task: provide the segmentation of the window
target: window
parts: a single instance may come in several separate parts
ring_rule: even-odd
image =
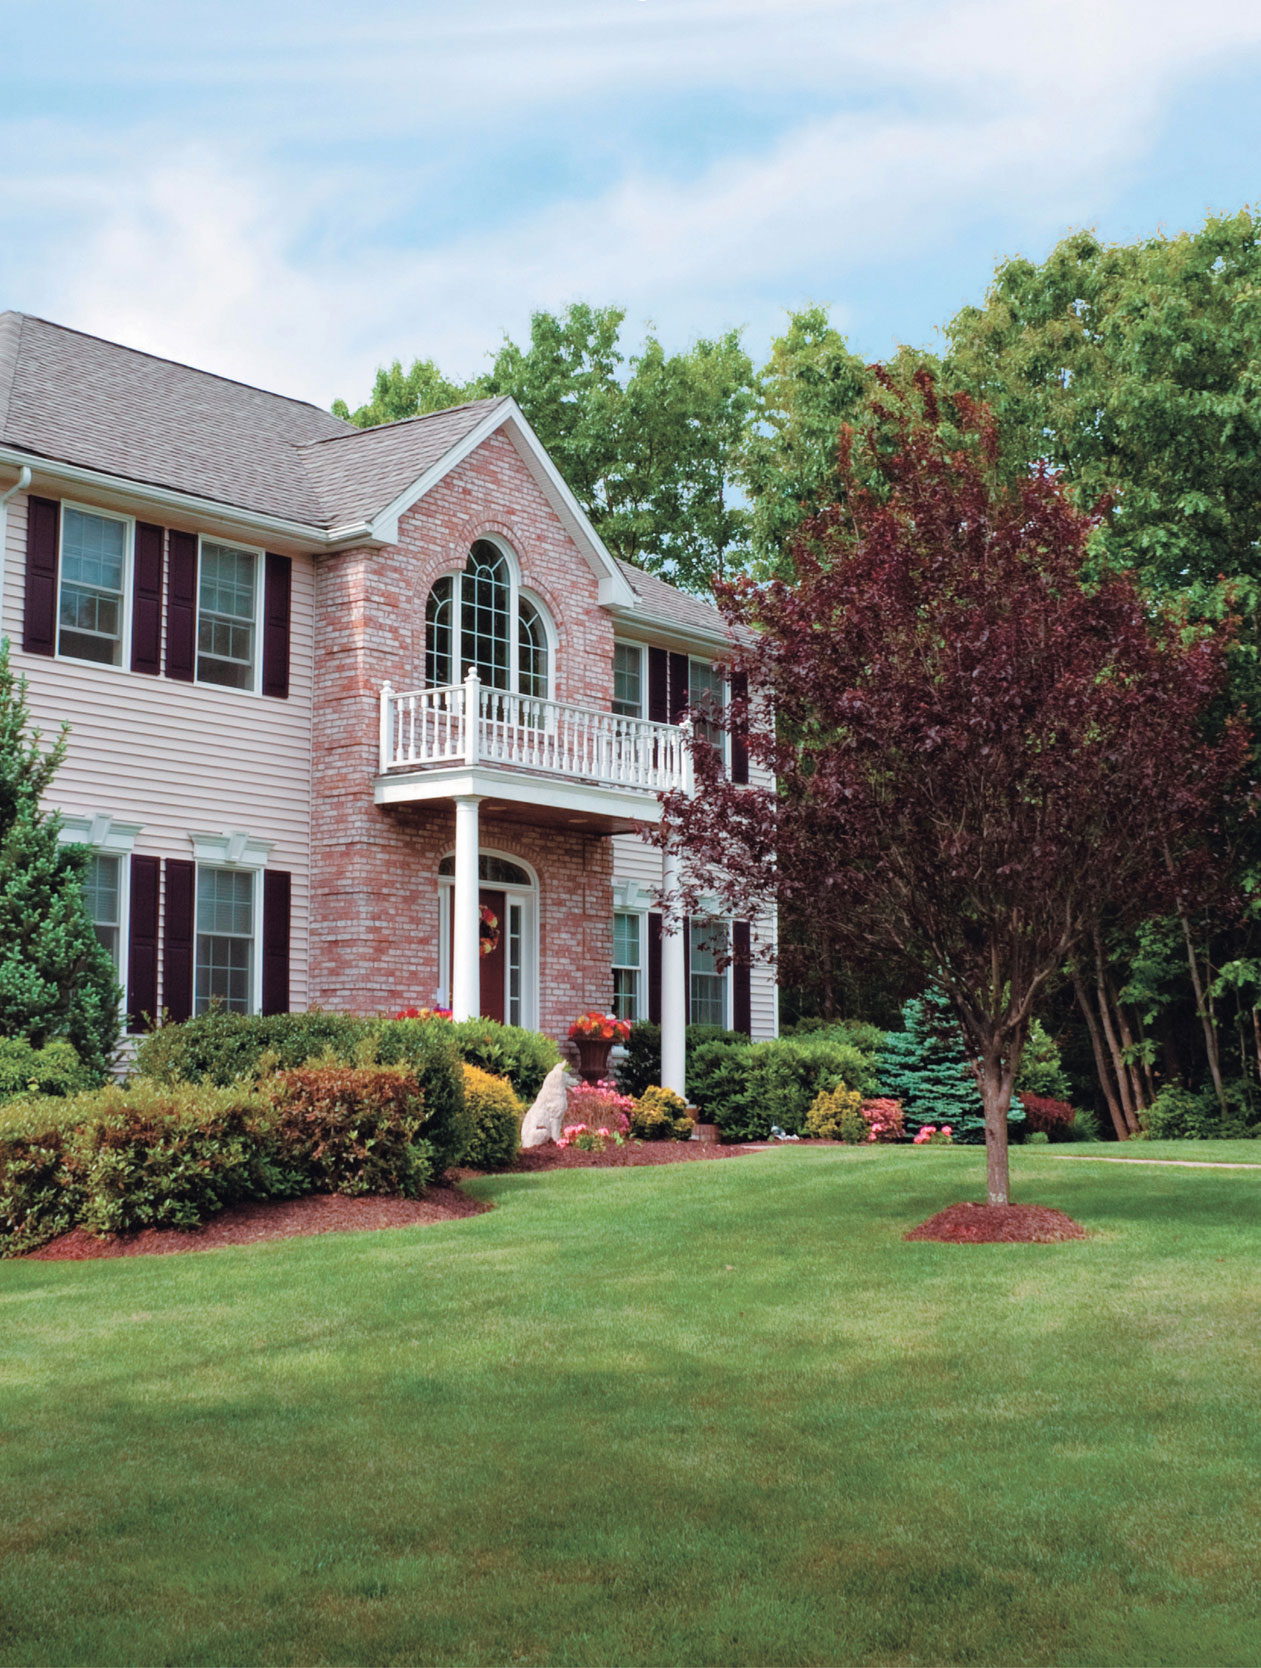
[[[122,518],[90,513],[63,504],[61,527],[60,585],[58,613],[58,652],[64,656],[115,666],[122,665],[127,569],[131,524]]]
[[[722,712],[726,703],[725,681],[720,671],[705,661],[693,659],[689,660],[689,706],[717,714]],[[698,716],[693,721],[695,736],[706,741],[725,759],[726,734],[719,724]]]
[[[615,714],[630,717],[641,717],[643,712],[643,650],[641,645],[615,642],[614,649],[614,693],[612,707]]]
[[[641,1018],[642,918],[640,913],[618,911],[613,916],[613,1012],[619,1018],[633,1022]]]
[[[724,965],[728,952],[728,931],[726,922],[694,917],[689,924],[690,982],[690,1023],[726,1026],[728,1022],[727,1005],[727,971]]]
[[[99,941],[111,957],[117,974],[121,974],[122,881],[120,857],[95,852],[89,860],[84,877],[84,893],[88,914]]]
[[[255,872],[247,870],[220,868],[197,864],[195,1013],[206,1012],[215,1000],[230,1011],[246,1013],[254,1012]]]
[[[483,684],[491,688],[544,700],[550,691],[551,651],[547,622],[539,604],[521,594],[512,562],[502,550],[488,539],[474,542],[463,572],[437,579],[426,601],[425,677],[428,688],[444,688],[462,681],[472,666]]]
[[[202,539],[200,550],[197,652],[197,680],[239,689],[252,690],[255,684],[258,554]]]

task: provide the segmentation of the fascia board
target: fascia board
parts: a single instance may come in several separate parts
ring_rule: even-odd
[[[508,401],[502,407],[496,406],[480,422],[387,505],[373,516],[369,525],[373,540],[388,545],[397,543],[399,519],[499,428],[508,416]]]
[[[721,631],[711,631],[690,627],[676,619],[649,614],[641,605],[633,609],[624,609],[615,606],[611,610],[618,625],[623,625],[639,639],[666,647],[676,644],[684,648],[715,650],[720,658],[729,658],[734,648],[733,637]]]
[[[658,795],[649,791],[597,786],[558,778],[517,774],[501,767],[457,766],[391,772],[375,777],[374,798],[377,805],[400,805],[472,797],[522,805],[542,805],[576,814],[621,818],[643,823],[658,823],[663,815]]]
[[[285,518],[269,516],[198,496],[48,458],[5,446],[0,449],[0,463],[16,468],[31,467],[34,488],[40,482],[69,485],[174,512],[179,516],[231,530],[234,534],[251,533],[260,535],[259,544],[278,539],[313,554],[323,549],[372,542],[371,527],[366,523],[326,530]]]

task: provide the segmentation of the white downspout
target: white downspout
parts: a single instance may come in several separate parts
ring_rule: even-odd
[[[9,501],[16,495],[27,490],[31,483],[32,475],[29,465],[22,465],[16,483],[10,488],[0,494],[0,635],[2,635],[4,588],[4,582],[7,570],[7,513]]]

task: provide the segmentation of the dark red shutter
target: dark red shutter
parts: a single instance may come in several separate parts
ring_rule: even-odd
[[[649,647],[648,652],[648,716],[651,722],[666,723],[670,722],[669,681],[669,656],[663,648]]]
[[[688,655],[669,653],[669,710],[668,723],[678,724],[690,700],[689,667]]]
[[[688,917],[683,924],[684,970],[684,986],[685,1024],[691,1024],[690,954],[691,926],[692,918]]]
[[[168,677],[191,682],[195,677],[196,643],[198,540],[194,534],[171,529],[168,538],[167,608],[165,673]]]
[[[747,1035],[751,1035],[751,928],[748,922],[737,921],[732,924],[733,1029]]]
[[[190,1017],[193,1005],[196,869],[194,861],[167,858],[164,863],[165,885],[162,968],[162,994],[163,1006],[171,1020],[181,1021]]]
[[[747,742],[743,733],[738,734],[733,732],[730,737],[731,781],[736,784],[747,785],[749,781],[749,756]],[[747,673],[736,671],[731,674],[730,684],[732,701],[747,701],[748,691]]]
[[[647,958],[648,984],[648,1019],[655,1024],[660,1024],[662,1010],[661,991],[662,969],[662,916],[658,913],[651,913],[648,918],[649,928]]]
[[[157,525],[137,522],[135,532],[132,627],[131,669],[140,674],[159,675],[161,671],[161,641],[165,530]]]
[[[130,861],[129,917],[127,987],[127,1031],[133,1034],[143,1030],[158,1017],[158,941],[160,861],[157,857],[133,855]]]
[[[263,923],[262,1012],[267,1015],[289,1012],[291,884],[290,872],[265,869],[263,876]]]
[[[23,650],[28,653],[52,656],[56,648],[60,503],[31,495],[27,500],[27,546],[25,588]]]
[[[262,642],[262,692],[266,697],[287,698],[289,691],[290,634],[292,560],[284,556],[267,553],[265,559],[264,611]]]

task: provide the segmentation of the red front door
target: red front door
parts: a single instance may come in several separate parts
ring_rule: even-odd
[[[503,1023],[506,1016],[505,998],[506,982],[508,927],[506,894],[501,891],[490,891],[482,889],[479,894],[479,904],[490,911],[496,919],[497,940],[494,949],[480,957],[480,999],[481,1015]]]

